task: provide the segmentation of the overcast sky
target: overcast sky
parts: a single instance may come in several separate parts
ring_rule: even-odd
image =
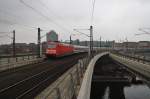
[[[37,30],[31,27],[39,27],[46,31],[42,31],[41,35],[43,35],[50,30],[55,30],[59,35],[59,40],[69,40],[69,36],[73,33],[79,34],[72,29],[88,29],[90,25],[91,14],[92,10],[92,0],[22,0],[28,5],[28,7],[24,4],[19,1],[21,0],[0,0],[0,32],[11,32],[14,28],[16,31],[16,42],[27,42],[25,43],[33,42],[37,42]],[[96,0],[95,4],[94,19],[93,23],[94,33],[94,40],[99,40],[100,36],[102,37],[102,40],[108,40],[123,41],[126,37],[130,41],[150,40],[150,35],[145,35],[135,36],[136,33],[143,33],[137,29],[142,28],[150,28],[150,0]],[[4,34],[0,33],[0,44],[10,43],[12,40]],[[73,35],[72,39],[88,40],[89,38],[83,35]],[[82,30],[80,31],[89,34],[89,30]],[[13,34],[9,33],[7,35],[11,36]],[[35,9],[33,11],[29,6]],[[150,32],[150,29],[145,30]],[[45,38],[42,39],[45,40]]]

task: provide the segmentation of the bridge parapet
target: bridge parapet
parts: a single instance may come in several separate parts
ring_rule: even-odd
[[[89,58],[88,57],[86,58],[80,59],[78,63],[78,64],[75,65],[64,74],[60,77],[53,83],[42,92],[36,97],[34,98],[39,99],[74,99],[74,98],[76,99],[78,93],[82,80],[83,76],[89,62]]]
[[[108,52],[104,52],[104,53],[99,54],[94,57],[90,62],[88,66],[84,75],[83,81],[78,95],[77,99],[90,99],[90,95],[91,85],[92,77],[95,64],[98,59],[103,56],[109,54]]]
[[[110,57],[112,57],[112,59],[113,59],[119,63],[123,64],[125,66],[129,69],[133,71],[134,71],[134,73],[138,74],[138,75],[143,77],[147,80],[148,80],[149,83],[150,81],[150,65],[149,64],[145,64],[145,61],[144,63],[140,61],[126,57],[120,55],[114,54],[112,54],[111,52]]]
[[[143,56],[139,55],[129,54],[124,54],[126,53],[122,54],[124,53],[112,52],[114,54],[121,57],[132,60],[140,62],[146,64],[150,64],[150,58],[148,57]]]
[[[44,59],[42,58],[37,58],[37,55],[24,55],[26,56],[21,55],[23,56],[13,57],[8,57],[0,58],[0,71],[4,71],[5,70],[14,68],[29,64],[37,63],[42,61]]]
[[[93,69],[96,62],[101,56],[108,54],[108,53],[97,54],[93,59],[89,60],[91,59],[87,57],[79,60],[80,61],[65,73],[49,86],[37,96],[36,95],[35,99],[89,99],[91,82],[92,78]]]

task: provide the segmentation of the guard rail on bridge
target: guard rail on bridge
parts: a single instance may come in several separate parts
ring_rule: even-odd
[[[15,58],[16,57],[29,56],[36,56],[38,54],[32,53],[27,53],[25,54],[19,54],[15,55]],[[10,58],[14,57],[14,56],[10,55],[0,55],[0,58]]]
[[[131,55],[133,54],[129,55],[131,54],[120,53],[116,52],[112,52],[112,53],[117,55],[121,57],[127,58],[135,61],[141,62],[145,64],[150,64],[150,58],[144,56],[138,55]]]
[[[150,65],[146,62],[148,61],[137,59],[138,58],[133,58],[122,55],[114,54],[112,54],[111,52],[110,57],[112,57],[112,59],[113,59],[117,62],[123,64],[125,66],[134,73],[137,74],[137,75],[142,77],[143,79],[144,80],[148,83],[150,83]]]
[[[26,55],[20,55],[16,57],[8,56],[0,57],[0,71],[1,71],[13,68],[25,65],[35,63],[41,62],[43,59],[44,58],[37,58],[37,55],[33,54],[30,54]]]

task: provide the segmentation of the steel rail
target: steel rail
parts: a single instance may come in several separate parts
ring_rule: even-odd
[[[41,77],[39,76],[47,73],[48,73],[48,72],[56,69],[57,67],[53,68],[51,68],[47,70],[45,70],[39,73],[32,76],[26,78],[8,87],[4,88],[0,90],[0,93],[3,93],[9,91],[9,89],[16,87],[18,85],[19,87],[19,85],[31,80],[35,80],[36,78]],[[57,73],[53,74],[53,75],[47,78],[47,75],[45,79],[44,77],[44,80],[37,84],[35,84],[37,85],[33,87],[28,90],[22,94],[18,96],[18,98],[23,96],[27,94],[26,93],[30,92],[34,89],[38,87],[38,86],[42,84],[46,81],[54,76],[56,76],[56,74],[61,72],[58,70]],[[71,61],[74,61],[74,59],[77,59],[81,56],[78,56],[70,59],[70,64],[75,63]],[[69,62],[63,61],[63,64],[62,62],[58,62],[62,64],[60,65],[64,65]],[[64,70],[60,71],[62,72],[66,70],[68,68],[64,68]],[[68,67],[69,69],[69,66]]]
[[[10,86],[2,89],[1,88],[0,93],[1,93],[13,87],[14,87],[19,84],[26,81],[31,79],[37,76],[38,76],[43,73],[47,71],[48,71],[50,70],[46,70],[44,71],[43,71],[39,73],[32,76],[26,78]]]
[[[35,89],[46,82],[46,81],[50,80],[52,77],[55,77],[57,75],[61,73],[60,71],[58,71],[56,73],[46,78],[46,79],[43,80],[33,87],[23,93],[17,97],[16,98],[19,99],[31,92]],[[71,63],[70,66],[74,65],[74,63]],[[66,70],[67,68],[63,69]],[[63,72],[63,71],[62,72]]]

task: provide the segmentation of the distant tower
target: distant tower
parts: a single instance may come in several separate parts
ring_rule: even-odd
[[[58,40],[58,34],[53,30],[49,32],[48,32],[46,36],[46,38],[47,42],[51,41],[52,42],[57,42]]]

